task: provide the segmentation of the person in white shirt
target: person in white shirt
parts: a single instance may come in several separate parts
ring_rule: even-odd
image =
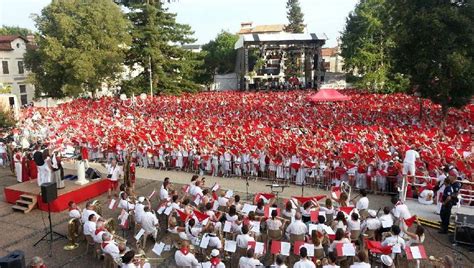
[[[108,191],[108,197],[110,198],[113,191],[115,194],[115,196],[117,196],[118,182],[120,178],[122,175],[122,168],[117,164],[117,160],[116,159],[112,159],[111,163],[107,165],[106,164],[107,171],[108,173],[107,178],[109,181],[110,185]]]
[[[349,232],[354,231],[360,231],[361,229],[361,224],[359,218],[359,214],[353,212],[350,217],[350,218],[347,222],[347,229]]]
[[[358,200],[356,204],[356,208],[359,212],[360,215],[362,219],[365,219],[367,211],[369,208],[369,200],[367,196],[367,193],[365,189],[361,189],[360,191],[360,195],[363,196]]]
[[[70,201],[68,204],[69,210],[69,217],[72,218],[76,218],[80,220],[81,220],[81,214],[80,209],[74,201]]]
[[[301,247],[300,250],[300,261],[296,262],[293,267],[296,268],[316,268],[316,266],[309,258],[308,260],[308,255],[307,248],[305,247]]]
[[[434,194],[433,190],[431,190],[427,188],[426,188],[419,194],[418,198],[418,202],[425,205],[429,205],[433,204],[433,200]]]
[[[96,223],[97,219],[96,214],[91,214],[86,222],[84,223],[83,230],[84,235],[88,236],[86,235],[94,236],[94,235],[96,228]]]
[[[117,244],[112,240],[112,236],[110,233],[106,232],[105,231],[102,235],[102,240],[104,241],[101,246],[102,249],[105,254],[109,254],[114,260],[118,258],[120,258],[120,250]]]
[[[96,223],[96,229],[94,233],[94,235],[92,235],[94,242],[99,243],[103,243],[102,236],[104,232],[108,232],[107,231],[105,228],[105,223],[102,219],[98,219]]]
[[[381,223],[382,228],[382,232],[384,232],[389,231],[393,224],[393,217],[391,213],[391,209],[388,207],[384,207],[384,215],[380,216],[379,219]]]
[[[146,206],[144,208],[144,212],[141,217],[141,225],[142,227],[145,231],[145,235],[147,235],[151,234],[156,241],[157,233],[158,231],[157,226],[159,226],[159,222],[154,212],[150,211],[150,207]]]
[[[145,259],[142,258],[138,260],[136,259],[135,258],[135,251],[133,250],[131,250],[127,252],[120,258],[122,259],[122,263],[121,268],[149,268],[151,267],[149,263],[145,263]]]
[[[216,234],[219,229],[219,228],[214,227],[210,226],[210,232],[207,234],[206,234],[209,238],[208,248],[212,248],[219,249],[219,251],[222,247],[222,242],[219,236]]]
[[[248,249],[247,252],[246,256],[242,256],[239,261],[239,268],[254,268],[259,266],[263,266],[263,265],[256,257],[254,251],[254,249]]]
[[[120,198],[121,198],[117,207],[123,209],[124,209],[128,212],[132,210],[134,210],[135,206],[135,204],[134,204],[128,200],[126,192],[121,192],[120,194]]]
[[[98,219],[101,216],[97,214],[94,210],[94,204],[93,206],[92,202],[87,202],[85,207],[82,212],[82,216],[81,220],[83,224],[84,223],[87,222],[90,215],[92,214],[96,214]]]
[[[250,241],[254,241],[256,240],[247,233],[249,233],[249,229],[248,225],[245,225],[241,227],[242,234],[237,235],[236,240],[237,248],[243,249],[241,248],[243,248],[247,249],[249,240]]]
[[[330,244],[328,251],[331,252],[335,252],[337,244],[351,243],[351,241],[346,237],[345,236],[344,230],[339,228],[339,229],[336,230],[335,237],[334,241]]]
[[[206,265],[210,265],[207,267],[220,268],[225,268],[225,264],[223,263],[219,257],[220,253],[219,250],[215,249],[214,248],[211,252],[211,257],[209,261],[205,263]],[[203,265],[204,266],[204,262]]]
[[[269,267],[274,268],[287,268],[288,266],[284,264],[284,260],[282,256],[281,255],[277,255],[275,261],[275,263]]]
[[[414,176],[416,171],[416,167],[415,164],[416,160],[420,158],[420,157],[419,153],[415,150],[415,146],[413,144],[408,151],[405,152],[405,157],[403,163],[403,175],[407,175]]]
[[[170,178],[166,177],[160,189],[160,200],[164,201],[165,200],[169,200],[169,189],[168,189],[170,185],[169,179]]]
[[[366,252],[361,250],[361,251],[358,252],[357,255],[358,262],[354,262],[350,267],[351,268],[370,268],[371,266],[368,262],[368,258]]]
[[[286,235],[289,240],[291,236],[292,235],[303,235],[307,233],[308,231],[308,229],[301,219],[302,217],[300,212],[296,212],[295,215],[295,221],[289,224],[286,230]]]
[[[386,238],[381,244],[383,246],[392,246],[392,256],[390,257],[394,258],[396,253],[401,253],[402,249],[403,251],[405,247],[405,241],[400,235],[401,231],[399,226],[395,225],[393,225],[391,229],[392,236]]]
[[[145,204],[145,201],[148,201],[148,205],[150,208],[150,204],[149,201],[145,199],[146,198],[142,196],[138,198],[138,202],[135,206],[134,211],[135,215],[135,219],[136,223],[142,224],[141,223],[141,218],[144,213]]]
[[[405,224],[404,220],[411,218],[411,214],[409,210],[407,205],[402,202],[396,197],[394,195],[391,200],[392,204],[394,204],[394,208],[392,209],[392,213],[395,219],[398,219],[400,222],[400,227],[405,230]]]
[[[368,230],[373,231],[379,230],[381,227],[381,223],[379,219],[377,217],[377,212],[374,210],[368,210],[368,215],[369,217],[361,224],[361,228],[362,232],[364,232]]]
[[[189,252],[189,242],[185,240],[186,241],[182,241],[182,247],[178,250],[176,251],[175,256],[175,261],[177,266],[180,267],[192,267],[192,268],[201,266],[197,259],[196,258],[193,254]]]

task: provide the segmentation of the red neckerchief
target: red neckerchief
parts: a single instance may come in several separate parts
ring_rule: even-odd
[[[185,247],[183,247],[179,250],[185,255],[187,255],[189,253],[189,249]]]
[[[102,246],[102,249],[106,249],[104,248],[111,242],[109,241],[105,242],[103,242],[101,246]]]
[[[217,257],[212,257],[210,260],[211,265],[216,266],[222,261]]]
[[[98,228],[97,230],[96,228],[95,235],[99,235],[97,234],[104,230],[104,228],[103,228]]]

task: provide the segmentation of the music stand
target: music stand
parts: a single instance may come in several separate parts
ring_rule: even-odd
[[[33,245],[35,248],[41,241],[46,240],[48,243],[49,241],[49,257],[53,256],[52,255],[52,245],[53,241],[57,240],[62,238],[67,239],[66,236],[63,235],[54,231],[53,231],[52,227],[51,214],[50,206],[50,202],[48,202],[48,213],[49,227],[49,231],[34,244]],[[53,234],[57,236],[54,240],[53,238]],[[49,235],[49,239],[48,237]]]
[[[276,195],[276,199],[278,199],[279,195],[279,193],[283,193],[284,189],[290,186],[285,185],[273,184],[269,184],[265,186],[270,187],[272,194],[274,194]],[[280,190],[280,191],[278,190],[279,188]]]

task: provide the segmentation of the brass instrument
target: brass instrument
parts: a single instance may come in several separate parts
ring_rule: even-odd
[[[144,261],[146,263],[153,264],[157,264],[161,263],[166,259],[163,257],[147,257],[145,253],[142,249],[139,249],[135,255],[134,260],[134,262],[140,262]]]
[[[102,216],[102,205],[100,201],[99,200],[95,200],[92,202],[93,208],[94,206],[94,211],[98,214]]]
[[[69,220],[68,225],[68,233],[67,235],[69,242],[67,245],[62,248],[65,250],[73,250],[79,247],[79,243],[77,243],[78,238],[80,235],[80,231],[79,229],[81,225],[79,219],[75,218]]]
[[[106,220],[104,226],[106,230],[108,230],[109,233],[113,235],[114,240],[119,244],[124,244],[124,246],[127,242],[127,240],[117,234],[116,233],[117,228],[117,224],[114,218],[110,218]]]

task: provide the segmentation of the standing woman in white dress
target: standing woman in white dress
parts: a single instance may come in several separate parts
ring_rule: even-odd
[[[89,182],[86,178],[85,176],[86,168],[86,162],[83,160],[81,155],[79,155],[76,164],[77,174],[78,180],[74,183],[81,185],[87,184]]]
[[[49,149],[45,149],[43,152],[43,156],[46,166],[46,170],[45,174],[46,174],[45,178],[43,182],[52,182],[52,171],[53,173],[52,165],[52,161],[50,156]]]
[[[15,172],[17,180],[17,182],[21,183],[22,181],[22,159],[23,157],[20,149],[15,149],[14,160]]]

